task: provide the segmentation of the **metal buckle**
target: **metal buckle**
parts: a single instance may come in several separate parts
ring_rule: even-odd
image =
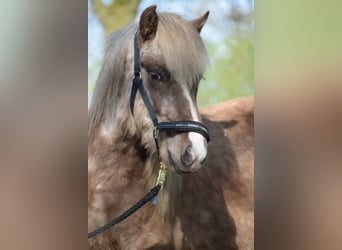
[[[137,80],[141,80],[142,79],[141,72],[135,72],[134,74],[134,78]]]
[[[153,131],[153,137],[154,139],[158,139],[159,135],[159,132],[158,125],[155,125]]]

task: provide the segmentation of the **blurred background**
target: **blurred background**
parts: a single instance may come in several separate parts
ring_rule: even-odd
[[[209,54],[211,64],[200,85],[198,96],[198,102],[199,106],[203,106],[211,104],[241,96],[253,95],[253,89],[254,85],[253,76],[253,60],[254,48],[253,44],[254,18],[253,12],[254,6],[253,0],[219,0],[215,1],[203,0],[190,1],[178,0],[139,0],[116,1],[110,0],[88,0],[88,105],[90,104],[91,98],[104,54],[104,45],[107,38],[112,32],[122,28],[130,23],[138,20],[143,10],[150,5],[156,4],[158,12],[174,12],[189,20],[203,15],[208,9],[210,12],[209,18],[201,33]]]
[[[177,12],[189,18],[198,17],[207,10],[211,11],[208,23],[202,31],[212,62],[210,69],[201,85],[201,96],[205,92],[203,88],[208,87],[208,96],[214,96],[217,100],[204,99],[201,105],[229,98],[221,95],[236,93],[228,88],[238,82],[242,87],[244,81],[252,85],[252,65],[253,53],[245,50],[254,50],[255,108],[255,248],[263,250],[293,250],[318,249],[341,250],[342,212],[342,111],[342,28],[342,1],[294,0],[282,1],[260,0],[255,3],[242,1],[218,1],[191,1],[191,5],[183,1],[158,1],[158,10]],[[94,14],[91,2],[62,0],[58,1],[46,0],[17,1],[3,0],[0,4],[0,148],[0,249],[54,250],[67,249],[87,249],[87,140],[88,122],[87,95],[89,83],[94,84],[102,57],[103,46],[106,33],[98,15]],[[145,7],[156,2],[143,0],[135,8],[127,23],[136,19]],[[253,25],[252,11],[247,19],[248,10],[255,10],[255,44],[250,41]],[[213,81],[210,75],[212,70],[219,70],[223,80]],[[120,16],[120,12],[113,16],[121,17],[112,21],[117,23],[130,13]],[[216,83],[218,89],[210,89],[211,82]],[[226,63],[216,64],[219,59]],[[100,39],[97,44],[92,39]]]

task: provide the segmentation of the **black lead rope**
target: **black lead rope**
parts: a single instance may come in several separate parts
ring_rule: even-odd
[[[135,99],[137,91],[138,89],[147,109],[154,126],[153,135],[157,151],[157,156],[160,163],[160,167],[156,185],[140,200],[130,208],[118,217],[101,227],[87,234],[89,239],[107,230],[116,224],[124,220],[134,213],[149,201],[158,196],[158,193],[163,186],[166,179],[167,171],[167,167],[165,163],[161,161],[159,150],[159,132],[195,132],[200,134],[206,138],[207,142],[211,141],[208,129],[200,122],[184,120],[185,121],[165,122],[161,122],[159,123],[155,113],[147,95],[146,91],[143,85],[140,67],[140,55],[138,43],[138,36],[136,32],[134,39],[134,75],[130,99],[130,106],[132,114],[133,114]]]
[[[161,187],[160,185],[157,185],[151,189],[146,195],[130,208],[118,217],[114,219],[105,225],[89,233],[88,234],[88,239],[89,239],[107,230],[111,227],[120,222],[124,220],[134,213],[144,205],[155,197],[158,193]]]

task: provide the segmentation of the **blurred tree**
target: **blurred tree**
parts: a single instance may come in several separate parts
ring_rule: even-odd
[[[110,4],[104,4],[103,0],[91,0],[93,13],[98,17],[105,31],[105,35],[107,36],[116,30],[132,22],[135,18],[138,6],[139,6],[140,0],[112,0]]]

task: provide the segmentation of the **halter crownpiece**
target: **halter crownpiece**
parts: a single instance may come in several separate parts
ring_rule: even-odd
[[[147,95],[143,83],[141,74],[140,63],[140,56],[138,42],[138,33],[136,33],[134,39],[134,75],[131,93],[130,100],[130,106],[132,114],[133,114],[135,99],[137,91],[138,89],[148,111],[150,117],[156,130],[162,132],[195,132],[200,134],[206,138],[207,142],[211,141],[210,140],[209,130],[207,129],[205,125],[197,121],[185,120],[170,122],[159,122]]]

